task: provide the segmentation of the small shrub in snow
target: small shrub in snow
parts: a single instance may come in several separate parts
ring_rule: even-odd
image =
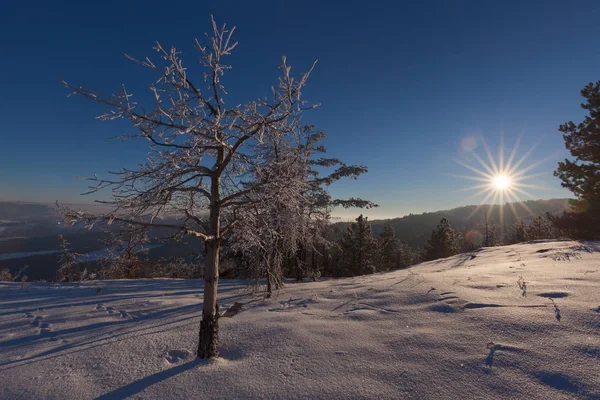
[[[522,291],[522,296],[525,297],[526,297],[527,291],[527,286],[526,282],[522,276],[520,276],[517,282],[517,283],[519,287]]]
[[[13,281],[13,277],[9,270],[10,269],[3,269],[1,270],[0,271],[0,281],[4,281],[8,282]]]

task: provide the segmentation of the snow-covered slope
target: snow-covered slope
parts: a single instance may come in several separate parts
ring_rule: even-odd
[[[221,359],[197,362],[194,358],[201,305],[201,282],[178,280],[102,281],[103,294],[96,294],[96,284],[78,285],[32,284],[21,290],[18,285],[0,285],[0,399],[118,399],[127,397],[149,399],[188,398],[403,398],[426,399],[492,398],[600,399],[600,243],[538,242],[493,248],[417,265],[409,270],[345,279],[334,279],[308,283],[290,283],[273,299],[265,300],[250,293],[243,282],[222,281],[220,294],[222,310],[236,302],[247,303],[236,316],[221,319]]]

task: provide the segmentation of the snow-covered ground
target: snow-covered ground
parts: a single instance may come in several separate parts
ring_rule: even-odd
[[[221,319],[221,359],[198,362],[194,357],[201,306],[201,281],[167,280],[111,281],[82,285],[28,284],[24,290],[16,284],[0,285],[0,399],[119,399],[128,397],[145,399],[286,398],[294,399],[337,398],[491,399],[496,398],[525,399],[600,399],[600,243],[540,242],[491,248],[418,265],[408,270],[344,279],[332,279],[307,283],[289,283],[275,298],[266,300],[249,292],[244,282],[221,280],[220,294],[222,310],[236,302],[247,303],[236,316]],[[104,287],[101,295],[96,293],[96,285]]]

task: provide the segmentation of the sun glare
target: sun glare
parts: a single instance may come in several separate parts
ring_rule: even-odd
[[[538,197],[527,191],[533,189],[547,189],[533,184],[525,183],[529,180],[544,175],[544,173],[530,174],[530,171],[546,160],[527,163],[536,145],[517,159],[517,155],[520,139],[516,142],[514,147],[506,159],[502,141],[501,141],[496,159],[493,155],[483,138],[468,137],[462,140],[463,159],[454,159],[457,163],[474,173],[473,175],[453,175],[453,176],[479,182],[478,184],[459,190],[475,191],[477,192],[464,200],[468,201],[479,198],[480,204],[474,209],[469,218],[475,215],[484,204],[488,204],[487,217],[490,218],[495,208],[498,208],[501,231],[503,227],[505,205],[509,206],[513,214],[517,217],[516,205],[527,211],[530,215],[534,215],[525,202],[521,201],[521,196],[533,198]],[[475,151],[479,143],[482,143],[487,160],[483,158]]]
[[[497,175],[493,178],[492,182],[493,186],[496,190],[504,190],[510,187],[511,185],[511,179],[509,176],[505,175]]]

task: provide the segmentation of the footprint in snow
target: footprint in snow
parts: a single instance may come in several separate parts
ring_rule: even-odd
[[[42,322],[43,316],[37,316],[32,323],[32,325],[38,327],[40,336],[49,337],[54,341],[58,339],[54,338],[55,334],[52,328],[52,323]]]
[[[191,357],[192,353],[186,350],[168,350],[163,356],[167,362],[171,363],[171,364],[179,362],[187,359]]]

